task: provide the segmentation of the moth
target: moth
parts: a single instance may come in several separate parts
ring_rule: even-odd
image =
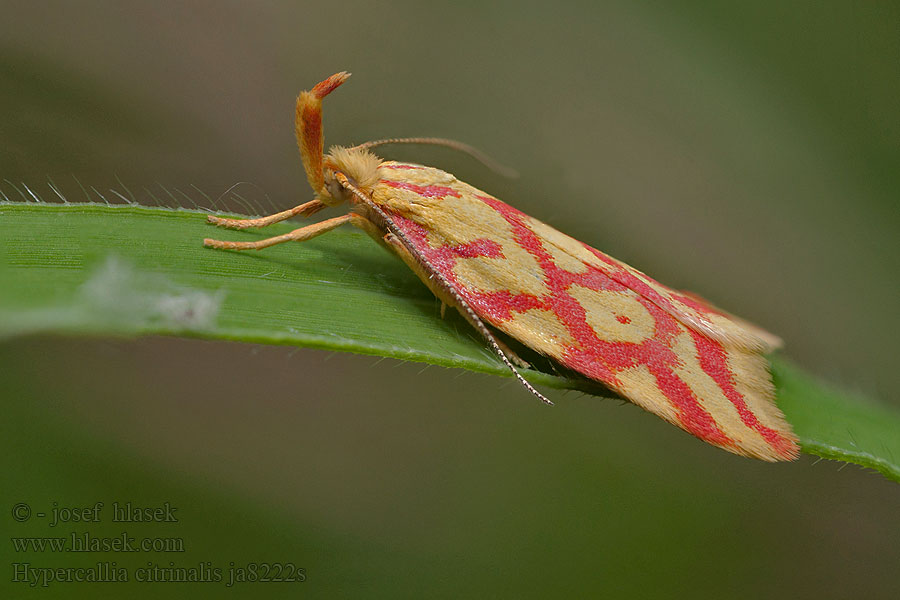
[[[523,386],[544,402],[551,403],[517,371],[528,366],[490,328],[497,329],[528,347],[593,380],[601,382],[625,398],[707,442],[731,452],[768,461],[791,460],[798,456],[797,439],[774,402],[774,388],[764,353],[781,346],[779,338],[712,305],[696,295],[668,288],[641,272],[557,230],[441,170],[416,164],[381,159],[371,149],[391,143],[434,143],[454,147],[488,160],[466,144],[437,138],[391,138],[323,151],[322,100],[350,77],[341,71],[300,94],[296,104],[295,129],[303,165],[316,198],[286,211],[255,219],[236,219],[208,216],[210,224],[235,229],[262,227],[293,217],[308,217],[328,206],[349,204],[348,213],[260,241],[238,242],[204,239],[204,246],[222,249],[260,249],[284,242],[307,240],[347,223],[363,230],[402,259],[443,304],[455,308],[475,328]]]

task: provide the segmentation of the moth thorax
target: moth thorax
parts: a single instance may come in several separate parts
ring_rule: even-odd
[[[359,148],[346,148],[339,146],[335,146],[330,149],[325,161],[326,169],[333,171],[340,171],[345,175],[360,189],[368,192],[373,188],[380,178],[378,172],[382,160],[368,150]]]

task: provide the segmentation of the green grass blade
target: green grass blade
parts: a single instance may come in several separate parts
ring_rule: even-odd
[[[465,322],[453,315],[441,320],[438,302],[401,262],[360,233],[341,229],[305,243],[276,246],[261,253],[222,252],[202,248],[203,237],[247,240],[289,231],[292,225],[280,224],[261,233],[220,230],[205,224],[205,212],[124,205],[9,203],[0,205],[0,338],[43,332],[109,335],[170,334],[273,344],[285,344],[390,357],[507,376],[509,372],[485,347]],[[779,404],[800,437],[804,452],[873,468],[900,482],[900,415],[890,409],[825,386],[778,357],[773,363]],[[599,391],[599,387],[556,375],[550,369],[525,373],[531,381],[552,387]]]

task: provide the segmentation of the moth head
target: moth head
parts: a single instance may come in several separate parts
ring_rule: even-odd
[[[361,191],[369,194],[380,178],[378,172],[382,160],[365,148],[347,148],[339,146],[333,146],[324,160],[324,187],[330,197],[326,198],[320,194],[319,199],[326,204],[338,204],[351,199],[352,194],[343,188],[335,176],[336,171],[342,173]]]

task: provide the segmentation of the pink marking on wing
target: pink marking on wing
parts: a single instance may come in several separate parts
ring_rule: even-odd
[[[515,294],[506,290],[495,292],[486,292],[466,289],[465,299],[474,307],[479,314],[483,314],[487,320],[493,324],[501,323],[509,320],[513,317],[513,313],[519,313],[534,309],[548,309],[544,301],[533,295],[525,293]]]
[[[722,432],[714,418],[700,405],[690,387],[670,369],[651,369],[657,380],[658,385],[665,395],[679,410],[678,418],[686,430],[700,438],[719,445],[733,445],[733,441]]]
[[[414,170],[423,169],[423,167],[414,165],[398,164],[388,164],[382,163],[381,166],[383,168],[403,170]]]
[[[785,438],[778,432],[760,423],[756,415],[747,405],[744,398],[734,386],[734,374],[728,367],[724,350],[720,344],[696,332],[689,330],[698,352],[698,358],[702,369],[713,379],[729,401],[735,406],[742,421],[747,427],[757,431],[776,452],[783,456],[792,458],[796,457],[796,449],[793,442]]]
[[[464,258],[487,257],[490,258],[504,258],[500,244],[492,240],[485,238],[480,238],[470,242],[454,246],[448,246],[457,257]]]
[[[449,187],[437,185],[432,185],[422,186],[410,183],[385,179],[382,179],[381,182],[391,187],[398,189],[403,189],[411,191],[424,197],[441,199],[447,196],[459,198],[461,194]]]

